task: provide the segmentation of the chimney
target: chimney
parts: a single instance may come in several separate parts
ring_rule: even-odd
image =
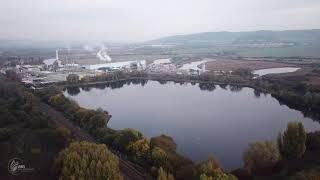
[[[59,59],[58,54],[58,50],[56,50],[56,60],[58,60]]]

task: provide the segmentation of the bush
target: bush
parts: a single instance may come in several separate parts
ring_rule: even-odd
[[[278,146],[283,156],[287,158],[293,158],[293,159],[297,158],[301,158],[305,152],[306,148],[306,133],[303,126],[301,122],[289,122],[287,125],[287,129],[283,134],[282,136],[281,132],[278,137]]]
[[[320,149],[320,131],[318,131],[316,132],[308,133],[307,136],[306,143],[306,147],[307,149],[312,150]]]
[[[49,121],[48,117],[44,116],[43,114],[37,113],[33,113],[31,117],[28,118],[28,126],[32,129],[39,129],[48,128],[49,126]]]
[[[306,170],[296,173],[296,174],[289,178],[289,180],[319,180],[320,178],[320,169],[318,166],[317,168]]]
[[[10,138],[14,133],[15,132],[11,129],[7,128],[0,128],[0,141],[4,141]]]
[[[59,180],[80,179],[107,179],[118,180],[123,178],[120,176],[119,167],[119,161],[117,157],[109,151],[105,145],[86,142],[84,141],[82,142],[75,142],[71,143],[68,147],[61,152],[55,162],[54,168],[55,172],[59,175]]]
[[[176,172],[176,179],[179,180],[186,180],[184,179],[193,180],[199,180],[198,170],[197,170],[196,166],[195,166],[191,164],[183,166]]]
[[[252,76],[252,70],[247,68],[238,68],[240,69],[236,69],[232,74],[233,74],[245,77],[248,76]]]
[[[245,168],[250,172],[257,173],[270,169],[271,169],[279,162],[280,158],[280,153],[277,147],[274,143],[267,141],[263,142],[258,142],[250,144],[248,149],[245,151],[243,159],[244,159]]]

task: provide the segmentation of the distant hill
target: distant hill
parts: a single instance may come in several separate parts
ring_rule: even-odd
[[[276,31],[261,31],[239,32],[228,32],[224,31],[220,32],[209,32],[192,34],[171,36],[153,40],[146,42],[149,44],[173,44],[180,45],[178,44],[191,45],[259,45],[259,44],[279,46],[286,45],[286,46],[301,45],[313,44],[314,43],[319,44],[320,40],[320,29],[315,29],[313,30],[298,30]]]

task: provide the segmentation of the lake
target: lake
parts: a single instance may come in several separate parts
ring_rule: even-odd
[[[133,128],[137,129],[142,132],[148,137],[157,136],[163,134],[173,137],[178,146],[177,151],[197,162],[204,160],[210,155],[214,155],[226,169],[233,169],[243,166],[242,155],[249,143],[262,140],[268,140],[275,141],[279,132],[285,130],[287,122],[292,121],[300,121],[304,124],[306,131],[312,131],[320,129],[319,123],[303,116],[300,112],[289,108],[285,105],[281,105],[278,100],[272,97],[268,94],[262,94],[250,88],[235,86],[223,86],[208,84],[194,84],[188,83],[180,84],[171,82],[143,81],[135,81],[132,83],[128,83],[101,84],[94,87],[72,88],[64,91],[65,96],[70,97],[79,103],[80,106],[87,108],[95,109],[100,107],[110,112],[112,116],[108,126],[114,129]]]

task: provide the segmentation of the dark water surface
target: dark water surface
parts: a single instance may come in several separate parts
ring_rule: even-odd
[[[216,156],[223,166],[229,169],[233,169],[242,166],[242,153],[248,145],[248,143],[263,140],[270,140],[275,141],[279,131],[283,131],[286,127],[287,121],[302,121],[307,131],[312,131],[320,129],[319,123],[308,118],[304,118],[300,112],[279,104],[278,100],[272,97],[268,94],[261,94],[250,88],[242,88],[234,86],[217,86],[202,84],[177,84],[170,82],[164,84],[154,81],[149,81],[145,84],[132,84],[112,85],[111,83],[112,88],[102,85],[94,88],[85,88],[66,90],[63,94],[75,100],[83,107],[95,109],[100,107],[110,112],[113,116],[108,125],[113,129],[133,128],[138,129],[148,137],[157,136],[163,134],[173,137],[178,146],[178,151],[197,162],[205,159],[210,155]]]

